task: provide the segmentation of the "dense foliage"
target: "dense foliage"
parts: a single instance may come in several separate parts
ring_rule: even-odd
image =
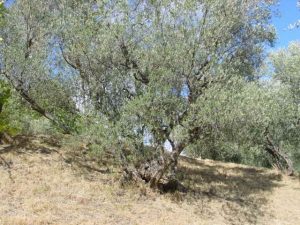
[[[127,176],[145,180],[155,186],[167,173],[171,172],[170,177],[175,176],[178,156],[184,152],[190,155],[265,166],[270,166],[274,164],[282,169],[293,169],[289,157],[297,155],[299,132],[293,127],[300,114],[294,110],[300,105],[295,99],[295,86],[287,82],[284,76],[294,76],[289,70],[290,64],[277,63],[277,54],[272,57],[275,69],[274,79],[269,77],[264,83],[260,78],[261,66],[265,58],[264,47],[273,43],[275,36],[274,28],[270,24],[272,0],[241,1],[237,0],[223,1],[216,0],[152,1],[142,0],[134,1],[94,1],[68,0],[52,1],[24,0],[13,3],[5,17],[6,21],[3,32],[1,73],[12,87],[27,103],[34,110],[49,120],[57,127],[65,132],[87,137],[92,144],[102,151],[110,151],[119,159]],[[167,144],[170,152],[164,151]],[[284,69],[278,67],[285,65]]]
[[[295,42],[291,43],[287,49],[282,49],[276,52],[271,55],[271,61],[274,68],[274,78],[279,84],[281,88],[285,90],[286,93],[284,101],[286,102],[286,106],[281,110],[285,110],[285,114],[284,114],[279,122],[281,126],[277,128],[276,133],[279,142],[282,147],[288,150],[292,156],[299,171],[300,168],[300,112],[300,47],[300,42]]]

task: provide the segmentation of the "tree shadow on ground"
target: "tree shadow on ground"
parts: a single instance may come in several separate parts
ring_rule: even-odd
[[[196,213],[203,215],[203,217],[212,217],[220,215],[225,219],[227,224],[257,224],[265,215],[264,207],[268,204],[268,197],[271,193],[273,188],[279,187],[279,182],[282,178],[280,174],[263,169],[227,164],[223,163],[202,161],[185,157],[181,157],[178,170],[178,178],[185,188],[187,192],[179,194],[178,200],[182,200],[198,206]],[[20,137],[15,138],[16,142],[4,148],[0,146],[0,157],[6,153],[27,154],[35,153],[44,155],[59,154],[65,163],[88,172],[97,172],[93,174],[98,176],[98,172],[103,173],[111,173],[111,171],[84,155],[69,155],[61,151],[58,145],[55,147],[55,140],[32,137]],[[9,169],[14,164],[6,161],[4,156],[1,163]],[[173,193],[172,196],[176,198],[177,193]]]
[[[14,137],[13,137],[11,143],[4,145],[0,145],[0,150],[1,148],[0,154],[3,154],[11,152],[12,153],[22,154],[31,153],[36,153],[49,154],[54,153],[56,149],[60,147],[59,141],[52,137],[48,136],[37,136],[39,137],[32,136],[18,135]]]
[[[220,207],[219,213],[222,215],[229,224],[256,224],[259,219],[265,216],[263,212],[264,207],[268,201],[268,197],[271,193],[273,188],[280,186],[279,182],[282,178],[281,174],[268,170],[260,168],[255,168],[215,162],[210,162],[193,159],[185,157],[182,157],[180,163],[178,174],[179,179],[187,189],[187,193],[183,195],[183,200],[195,203],[196,202],[202,202],[199,211],[200,214],[204,209],[209,216],[209,206],[213,206]]]
[[[51,136],[32,136],[18,135],[13,138],[13,143],[6,145],[0,145],[0,156],[9,153],[20,155],[25,154],[38,154],[45,155],[58,154],[63,162],[67,164],[71,165],[77,169],[75,170],[85,173],[93,172],[104,173],[110,173],[108,167],[103,168],[103,165],[97,160],[93,157],[89,157],[89,156],[80,152],[76,152],[71,150],[63,152],[61,149],[61,145],[57,139]],[[2,161],[5,159],[1,156]]]

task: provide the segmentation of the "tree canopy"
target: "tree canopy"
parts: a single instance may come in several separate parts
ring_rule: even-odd
[[[273,160],[279,165],[290,162],[276,144],[287,134],[284,129],[291,124],[292,117],[290,111],[291,105],[283,100],[286,96],[293,98],[294,94],[285,88],[274,84],[263,85],[258,78],[265,56],[265,45],[272,45],[275,38],[275,30],[270,23],[272,0],[255,0],[251,1],[229,0],[223,1],[215,0],[153,1],[143,0],[121,1],[99,1],[65,0],[53,1],[23,0],[14,2],[5,18],[5,26],[1,34],[3,38],[1,53],[2,61],[1,71],[16,92],[36,111],[51,121],[66,133],[79,133],[91,126],[97,127],[97,143],[105,143],[105,147],[118,155],[127,175],[144,180],[154,186],[170,171],[171,177],[175,174],[178,156],[184,151],[188,154],[205,154],[215,158],[225,152],[234,160],[238,148],[250,153],[253,162],[264,156],[269,163]],[[280,70],[274,54],[275,79],[285,82]],[[170,153],[166,153],[165,148],[166,142],[170,147]],[[269,152],[273,159],[268,160],[264,152]],[[136,164],[136,158],[142,158],[143,163]]]

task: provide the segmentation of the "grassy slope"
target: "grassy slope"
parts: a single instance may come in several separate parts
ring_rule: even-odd
[[[232,164],[202,160],[194,160],[187,158],[182,158],[180,162],[180,178],[188,189],[188,193],[177,193],[161,195],[143,187],[137,188],[130,187],[120,188],[117,181],[119,174],[113,171],[106,173],[88,171],[73,164],[69,164],[61,157],[67,154],[64,150],[41,144],[40,140],[32,140],[30,145],[16,148],[0,149],[0,225],[62,224],[168,224],[172,225],[197,224],[262,224],[295,225],[300,224],[300,180],[283,176],[275,171]]]

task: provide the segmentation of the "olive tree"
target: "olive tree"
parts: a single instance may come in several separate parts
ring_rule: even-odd
[[[290,174],[294,172],[291,149],[283,144],[292,140],[288,136],[294,116],[293,111],[292,96],[287,88],[281,85],[275,80],[271,79],[263,82],[259,80],[251,82],[247,82],[242,79],[236,79],[229,83],[227,88],[216,88],[208,90],[205,95],[205,99],[199,99],[202,103],[195,109],[199,123],[211,124],[205,135],[194,144],[187,149],[187,153],[196,157],[203,157],[226,161],[230,161],[258,166],[262,166],[269,167],[273,165]],[[297,139],[297,134],[292,136]]]
[[[285,49],[281,49],[272,53],[270,57],[273,66],[274,72],[273,77],[278,83],[281,87],[285,88],[290,97],[285,99],[285,100],[289,102],[289,110],[287,115],[290,115],[290,119],[288,122],[288,126],[283,131],[284,136],[283,136],[281,145],[291,151],[293,155],[293,157],[297,164],[298,169],[299,167],[299,158],[300,153],[299,149],[300,145],[300,135],[299,131],[300,123],[300,68],[300,44],[297,42],[293,42]]]
[[[290,44],[288,48],[272,52],[267,62],[271,65],[269,71],[263,71],[263,75],[268,74],[272,76],[252,82],[248,82],[242,79],[232,79],[227,88],[213,88],[206,91],[204,99],[199,98],[201,102],[196,110],[199,123],[213,124],[203,137],[198,139],[194,145],[190,145],[187,149],[187,153],[196,157],[200,156],[220,160],[237,162],[261,166],[275,166],[291,175],[294,173],[294,163],[297,170],[299,166],[299,142],[300,138],[299,127],[299,105],[300,101],[299,64],[299,43],[295,42]]]
[[[234,77],[241,77],[248,81],[255,80],[254,74],[264,58],[264,45],[272,43],[275,36],[273,27],[269,23],[273,1],[265,0],[242,1],[238,0],[208,0],[158,1],[152,0],[112,1],[64,0],[50,1],[24,0],[13,3],[7,18],[7,28],[3,31],[4,43],[2,72],[24,99],[28,101],[32,108],[62,127],[65,131],[70,131],[70,119],[91,111],[102,120],[107,121],[106,128],[109,132],[114,131],[114,146],[120,155],[126,176],[149,183],[156,188],[164,177],[170,182],[175,174],[178,157],[183,151],[202,137],[212,124],[204,123],[197,114],[197,109],[206,105],[207,101],[205,93],[211,89],[222,90],[228,87],[228,83]],[[132,167],[131,155],[146,155],[146,151],[152,151],[152,157]],[[171,152],[166,154],[164,146],[167,141],[171,147]]]

